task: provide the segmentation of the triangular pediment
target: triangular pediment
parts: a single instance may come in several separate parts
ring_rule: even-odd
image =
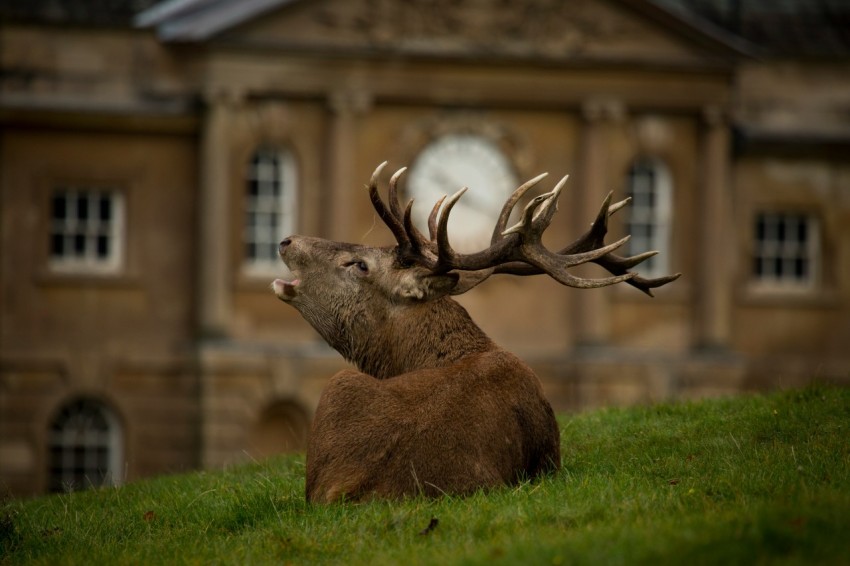
[[[243,45],[290,50],[349,54],[384,54],[496,60],[501,59],[537,59],[566,62],[679,64],[694,65],[728,58],[733,50],[668,13],[659,19],[660,8],[646,1],[631,0],[530,0],[507,2],[501,0],[296,0],[281,3],[277,8],[212,34],[208,40]]]

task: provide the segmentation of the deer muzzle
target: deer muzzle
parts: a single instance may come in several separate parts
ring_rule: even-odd
[[[296,278],[288,280],[278,278],[272,282],[271,287],[276,296],[283,301],[288,301],[296,296],[296,287],[301,283],[300,279]],[[278,251],[281,258],[285,262],[284,256],[292,241],[292,237],[287,237],[279,243]]]
[[[296,288],[301,282],[300,279],[295,278],[291,281],[280,279],[275,279],[272,283],[271,287],[277,297],[284,301],[288,301],[297,295]]]

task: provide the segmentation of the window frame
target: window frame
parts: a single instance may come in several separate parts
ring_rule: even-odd
[[[626,233],[632,235],[623,254],[631,256],[657,249],[659,253],[641,263],[639,267],[642,276],[649,278],[663,276],[669,273],[673,211],[673,182],[669,167],[660,159],[653,157],[638,157],[631,162],[625,174],[625,194],[633,199],[626,208],[627,216],[624,221]],[[635,172],[640,166],[651,170],[653,175],[651,205],[646,207],[641,199],[635,197]],[[648,236],[635,234],[634,225],[651,226],[652,234]]]
[[[75,183],[55,183],[49,191],[48,219],[47,223],[48,241],[47,264],[50,272],[58,274],[93,275],[113,275],[121,273],[125,269],[127,208],[125,190],[112,184],[83,182]],[[105,259],[99,259],[97,255],[97,244],[89,245],[92,239],[105,234],[100,231],[103,221],[94,219],[97,207],[95,203],[105,195],[108,196],[111,210],[108,225],[109,251]],[[69,239],[82,236],[85,240],[83,255],[54,254],[53,240],[59,233],[67,245]],[[81,231],[78,226],[81,222],[80,218],[72,218],[68,212],[69,208],[76,211],[79,204],[81,195],[86,195],[88,212]],[[54,204],[59,195],[64,195],[65,200],[66,214],[63,219],[57,219],[54,215]]]
[[[265,277],[279,273],[281,265],[275,251],[271,257],[262,259],[250,256],[247,250],[248,245],[263,244],[276,247],[280,240],[296,231],[298,219],[299,191],[299,163],[293,150],[286,147],[263,145],[254,149],[248,157],[242,187],[243,206],[242,211],[242,230],[240,242],[241,256],[241,272],[249,277]],[[278,159],[277,175],[274,179],[257,178],[258,165],[254,160],[264,155],[272,154]],[[260,183],[277,183],[280,191],[278,195],[262,193],[258,184],[258,195],[251,194],[251,182]],[[265,226],[249,223],[250,214],[276,215],[275,221]],[[257,237],[264,229],[272,233],[265,239]],[[257,200],[267,202],[265,207],[258,206]]]
[[[124,436],[123,426],[117,414],[107,405],[94,398],[86,397],[76,397],[60,405],[54,413],[47,427],[47,491],[52,492],[83,490],[93,487],[116,486],[123,484]],[[72,430],[74,418],[90,418],[92,412],[105,423],[105,430],[85,429],[81,441],[79,431]],[[76,459],[80,453],[82,449],[84,477],[87,482],[83,485],[76,485],[77,476]],[[57,447],[60,452],[60,462],[57,467],[56,454]],[[101,449],[106,451],[102,461],[98,453]],[[95,478],[90,477],[91,471],[97,474]],[[59,469],[58,479],[56,473]]]
[[[822,222],[817,214],[807,210],[789,209],[771,209],[756,210],[753,215],[749,241],[750,251],[748,255],[747,272],[751,287],[757,292],[800,293],[808,293],[822,287],[823,249]],[[806,239],[805,244],[776,240],[761,244],[758,238],[758,230],[759,218],[788,219],[794,218],[796,222],[804,219],[806,228]],[[793,253],[796,247],[808,263],[807,276],[803,278],[782,275],[760,274],[756,272],[756,263],[760,258],[775,261],[780,260],[783,267],[800,256]],[[766,247],[770,253],[760,255]],[[784,249],[774,250],[778,245]],[[787,233],[787,226],[782,231]]]

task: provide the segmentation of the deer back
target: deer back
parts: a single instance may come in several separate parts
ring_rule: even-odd
[[[357,371],[343,371],[333,378],[323,394],[312,427],[308,454],[306,487],[308,500],[324,502],[345,498],[356,500],[372,497],[398,497],[417,494],[436,496],[446,493],[465,494],[482,488],[513,483],[559,468],[560,462],[559,433],[551,408],[543,396],[536,377],[519,359],[505,351],[495,350],[468,355],[447,367],[420,369],[381,381]]]

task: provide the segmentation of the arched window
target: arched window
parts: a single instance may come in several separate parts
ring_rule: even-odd
[[[652,250],[659,250],[659,254],[643,262],[637,269],[645,276],[656,276],[664,274],[668,271],[667,260],[669,253],[670,226],[672,205],[672,183],[668,169],[663,163],[655,159],[642,158],[635,161],[627,173],[626,186],[627,195],[633,197],[630,206],[626,208],[628,216],[626,229],[631,238],[628,244],[628,255],[633,255]]]
[[[101,403],[90,399],[78,399],[62,406],[50,425],[49,438],[49,490],[53,492],[71,491],[106,485],[116,485],[121,484],[123,455],[121,426],[113,412]]]
[[[292,152],[268,147],[261,147],[251,157],[247,170],[245,202],[244,247],[244,268],[249,273],[265,274],[279,270],[278,244],[282,239],[295,231],[297,208],[297,166]]]

